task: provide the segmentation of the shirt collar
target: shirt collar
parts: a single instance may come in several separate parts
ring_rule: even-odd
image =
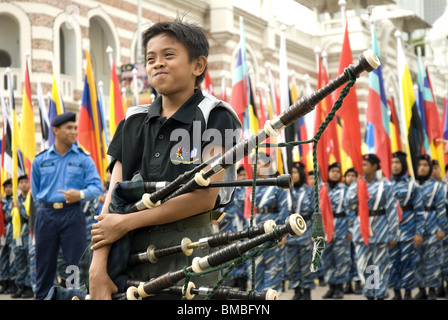
[[[72,151],[76,153],[80,153],[79,152],[77,145],[76,144],[78,143],[73,143],[75,144],[72,144],[70,148],[67,152],[67,153]],[[54,144],[50,146],[48,150],[49,150],[50,154],[52,152],[59,154],[55,149]]]
[[[197,107],[203,99],[203,95],[201,90],[196,89],[193,95],[173,114],[170,119],[174,119],[180,122],[187,124],[192,122],[195,117],[195,113],[192,109]],[[160,95],[151,105],[148,111],[148,119],[155,117],[160,117],[162,108],[162,98]]]

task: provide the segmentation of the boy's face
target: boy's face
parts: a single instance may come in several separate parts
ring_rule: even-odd
[[[397,175],[401,173],[402,169],[402,165],[399,159],[397,158],[393,158],[392,161],[392,167],[391,165],[392,174]]]
[[[418,176],[420,176],[424,177],[428,175],[430,171],[430,167],[427,161],[425,160],[420,160],[418,166],[417,172]]]
[[[12,185],[10,184],[8,184],[4,186],[5,195],[8,196],[12,195]]]
[[[189,55],[186,47],[169,35],[161,34],[150,39],[147,44],[146,57],[146,70],[150,84],[158,93],[166,96],[183,92],[193,92],[196,78],[202,74],[206,65],[206,58],[202,57],[190,62]]]
[[[22,179],[18,184],[18,188],[23,192],[25,193],[29,191],[30,187],[30,183],[28,179]]]
[[[345,176],[345,182],[348,186],[349,185],[354,182],[357,178],[355,173],[353,172],[348,172]]]
[[[329,179],[329,180],[334,181],[340,181],[341,179],[341,169],[339,168],[333,168],[328,171]]]

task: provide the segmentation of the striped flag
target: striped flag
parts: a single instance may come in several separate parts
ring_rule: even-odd
[[[44,98],[40,81],[38,78],[37,83],[37,97],[39,108],[39,113],[41,128],[42,140],[41,149],[44,150],[48,148],[49,148],[49,137],[50,123]]]
[[[423,152],[423,142],[424,144],[423,128],[416,102],[411,74],[407,63],[401,40],[401,33],[396,32],[398,56],[398,61],[399,93],[402,116],[400,118],[402,119],[401,124],[403,127],[402,133],[406,150],[409,172],[412,177],[416,177],[416,173],[418,162],[418,158]]]
[[[20,126],[20,130],[18,134],[19,144],[19,149],[21,150],[27,174],[30,174],[31,170],[31,164],[36,154],[35,129],[34,115],[31,94],[30,78],[29,77],[28,64],[26,61],[25,70],[24,85],[23,89],[22,110],[22,117]]]
[[[238,52],[237,57],[236,66],[234,72],[232,83],[232,90],[230,99],[230,103],[239,117],[241,122],[243,122],[243,114],[246,110],[249,100],[249,96],[248,77],[249,77],[247,64],[246,57],[246,48],[244,28],[244,22],[242,17],[240,17],[240,39]]]
[[[390,115],[390,121],[391,143],[391,150],[392,154],[396,152],[397,151],[404,151],[400,132],[400,122],[398,116],[397,110],[395,104],[394,98],[392,95],[388,101],[389,108],[391,112]]]
[[[2,93],[2,89],[0,91],[2,110],[2,115],[3,119],[2,124],[3,131],[2,148],[2,184],[8,177],[12,176],[12,150],[11,145],[12,141],[11,140],[12,132],[11,123],[8,114],[9,114],[7,105]],[[3,173],[6,173],[6,176],[3,176]]]
[[[55,143],[55,138],[53,132],[51,124],[52,119],[58,115],[64,113],[65,111],[65,106],[60,92],[58,88],[56,76],[53,70],[53,79],[51,95],[49,101],[49,105],[48,116],[50,125],[49,128],[48,142],[50,146]]]
[[[427,68],[423,65],[420,46],[418,49],[418,89],[420,109],[424,110],[425,118],[423,125],[426,129],[429,145],[431,158],[437,160],[441,168],[445,168],[444,149],[444,144],[439,140],[443,139],[443,132],[440,124],[441,122],[431,84]],[[444,173],[441,169],[441,178],[444,179]]]
[[[110,119],[109,120],[109,131],[112,138],[115,133],[117,127],[119,123],[125,116],[125,109],[123,103],[126,100],[122,98],[122,93],[120,89],[119,79],[118,78],[114,61],[111,53],[109,53],[109,57],[111,68],[110,91],[109,114]]]
[[[20,234],[21,229],[20,222],[20,214],[18,206],[18,177],[23,174],[23,167],[19,171],[19,128],[15,106],[13,87],[11,77],[10,70],[11,69],[7,68],[8,85],[10,104],[11,124],[11,140],[12,162],[12,169],[13,203],[13,208],[11,212],[13,229],[13,239],[16,239]]]
[[[381,168],[385,176],[390,180],[391,176],[391,160],[392,158],[390,138],[390,122],[388,106],[384,85],[381,66],[369,73],[369,89],[367,110],[366,114],[367,124],[366,139],[367,149],[367,153],[373,153],[377,155],[381,162]],[[371,27],[372,39],[372,51],[380,58],[379,50],[377,42],[376,31],[373,23]]]
[[[90,154],[96,166],[98,172],[102,181],[106,181],[106,169],[103,165],[103,160],[101,142],[101,134],[100,130],[101,126],[101,120],[98,105],[98,101],[92,66],[89,52],[86,49],[86,56],[87,64],[86,68],[83,93],[81,106],[79,114],[78,129],[78,141]]]

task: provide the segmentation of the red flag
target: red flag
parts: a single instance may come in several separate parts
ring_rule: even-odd
[[[360,220],[360,232],[365,244],[369,245],[368,239],[370,235],[369,213],[368,206],[368,202],[369,196],[367,184],[364,178],[361,176],[358,180],[358,213]]]
[[[202,90],[204,95],[209,94],[213,94],[211,95],[215,96],[214,88],[212,82],[208,69],[206,71],[206,75],[203,84],[203,90]]]
[[[332,240],[334,232],[334,219],[332,207],[330,198],[328,192],[328,188],[325,183],[321,188],[319,194],[319,205],[322,212],[322,216],[326,238],[327,243],[330,243]]]
[[[353,86],[343,102],[342,107],[338,110],[337,114],[343,122],[342,129],[342,147],[345,151],[347,155],[352,160],[353,166],[357,172],[362,172],[361,134],[359,118],[357,95],[356,94],[356,86]],[[358,181],[358,209],[360,220],[361,235],[362,235],[367,246],[370,227],[369,223],[368,196],[368,192],[367,185],[364,179],[360,178]],[[343,73],[346,68],[353,63],[353,56],[350,43],[348,29],[348,23],[345,28],[342,50],[339,65],[339,74]],[[342,88],[338,88],[336,96],[340,96]]]

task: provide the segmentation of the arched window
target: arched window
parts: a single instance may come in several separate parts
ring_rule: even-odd
[[[21,64],[20,38],[19,26],[16,20],[7,15],[0,15],[0,30],[7,30],[7,32],[0,32],[0,50],[8,55],[1,55],[1,67],[20,68]],[[9,55],[9,61],[8,65],[4,65],[3,62],[4,57],[8,57],[6,56]]]
[[[114,51],[116,50],[116,45],[110,29],[107,23],[99,16],[95,16],[90,19],[90,52],[95,80],[97,84],[100,80],[104,84],[103,91],[105,96],[109,96],[110,70],[110,65],[108,53],[106,51],[107,47],[111,46]]]

